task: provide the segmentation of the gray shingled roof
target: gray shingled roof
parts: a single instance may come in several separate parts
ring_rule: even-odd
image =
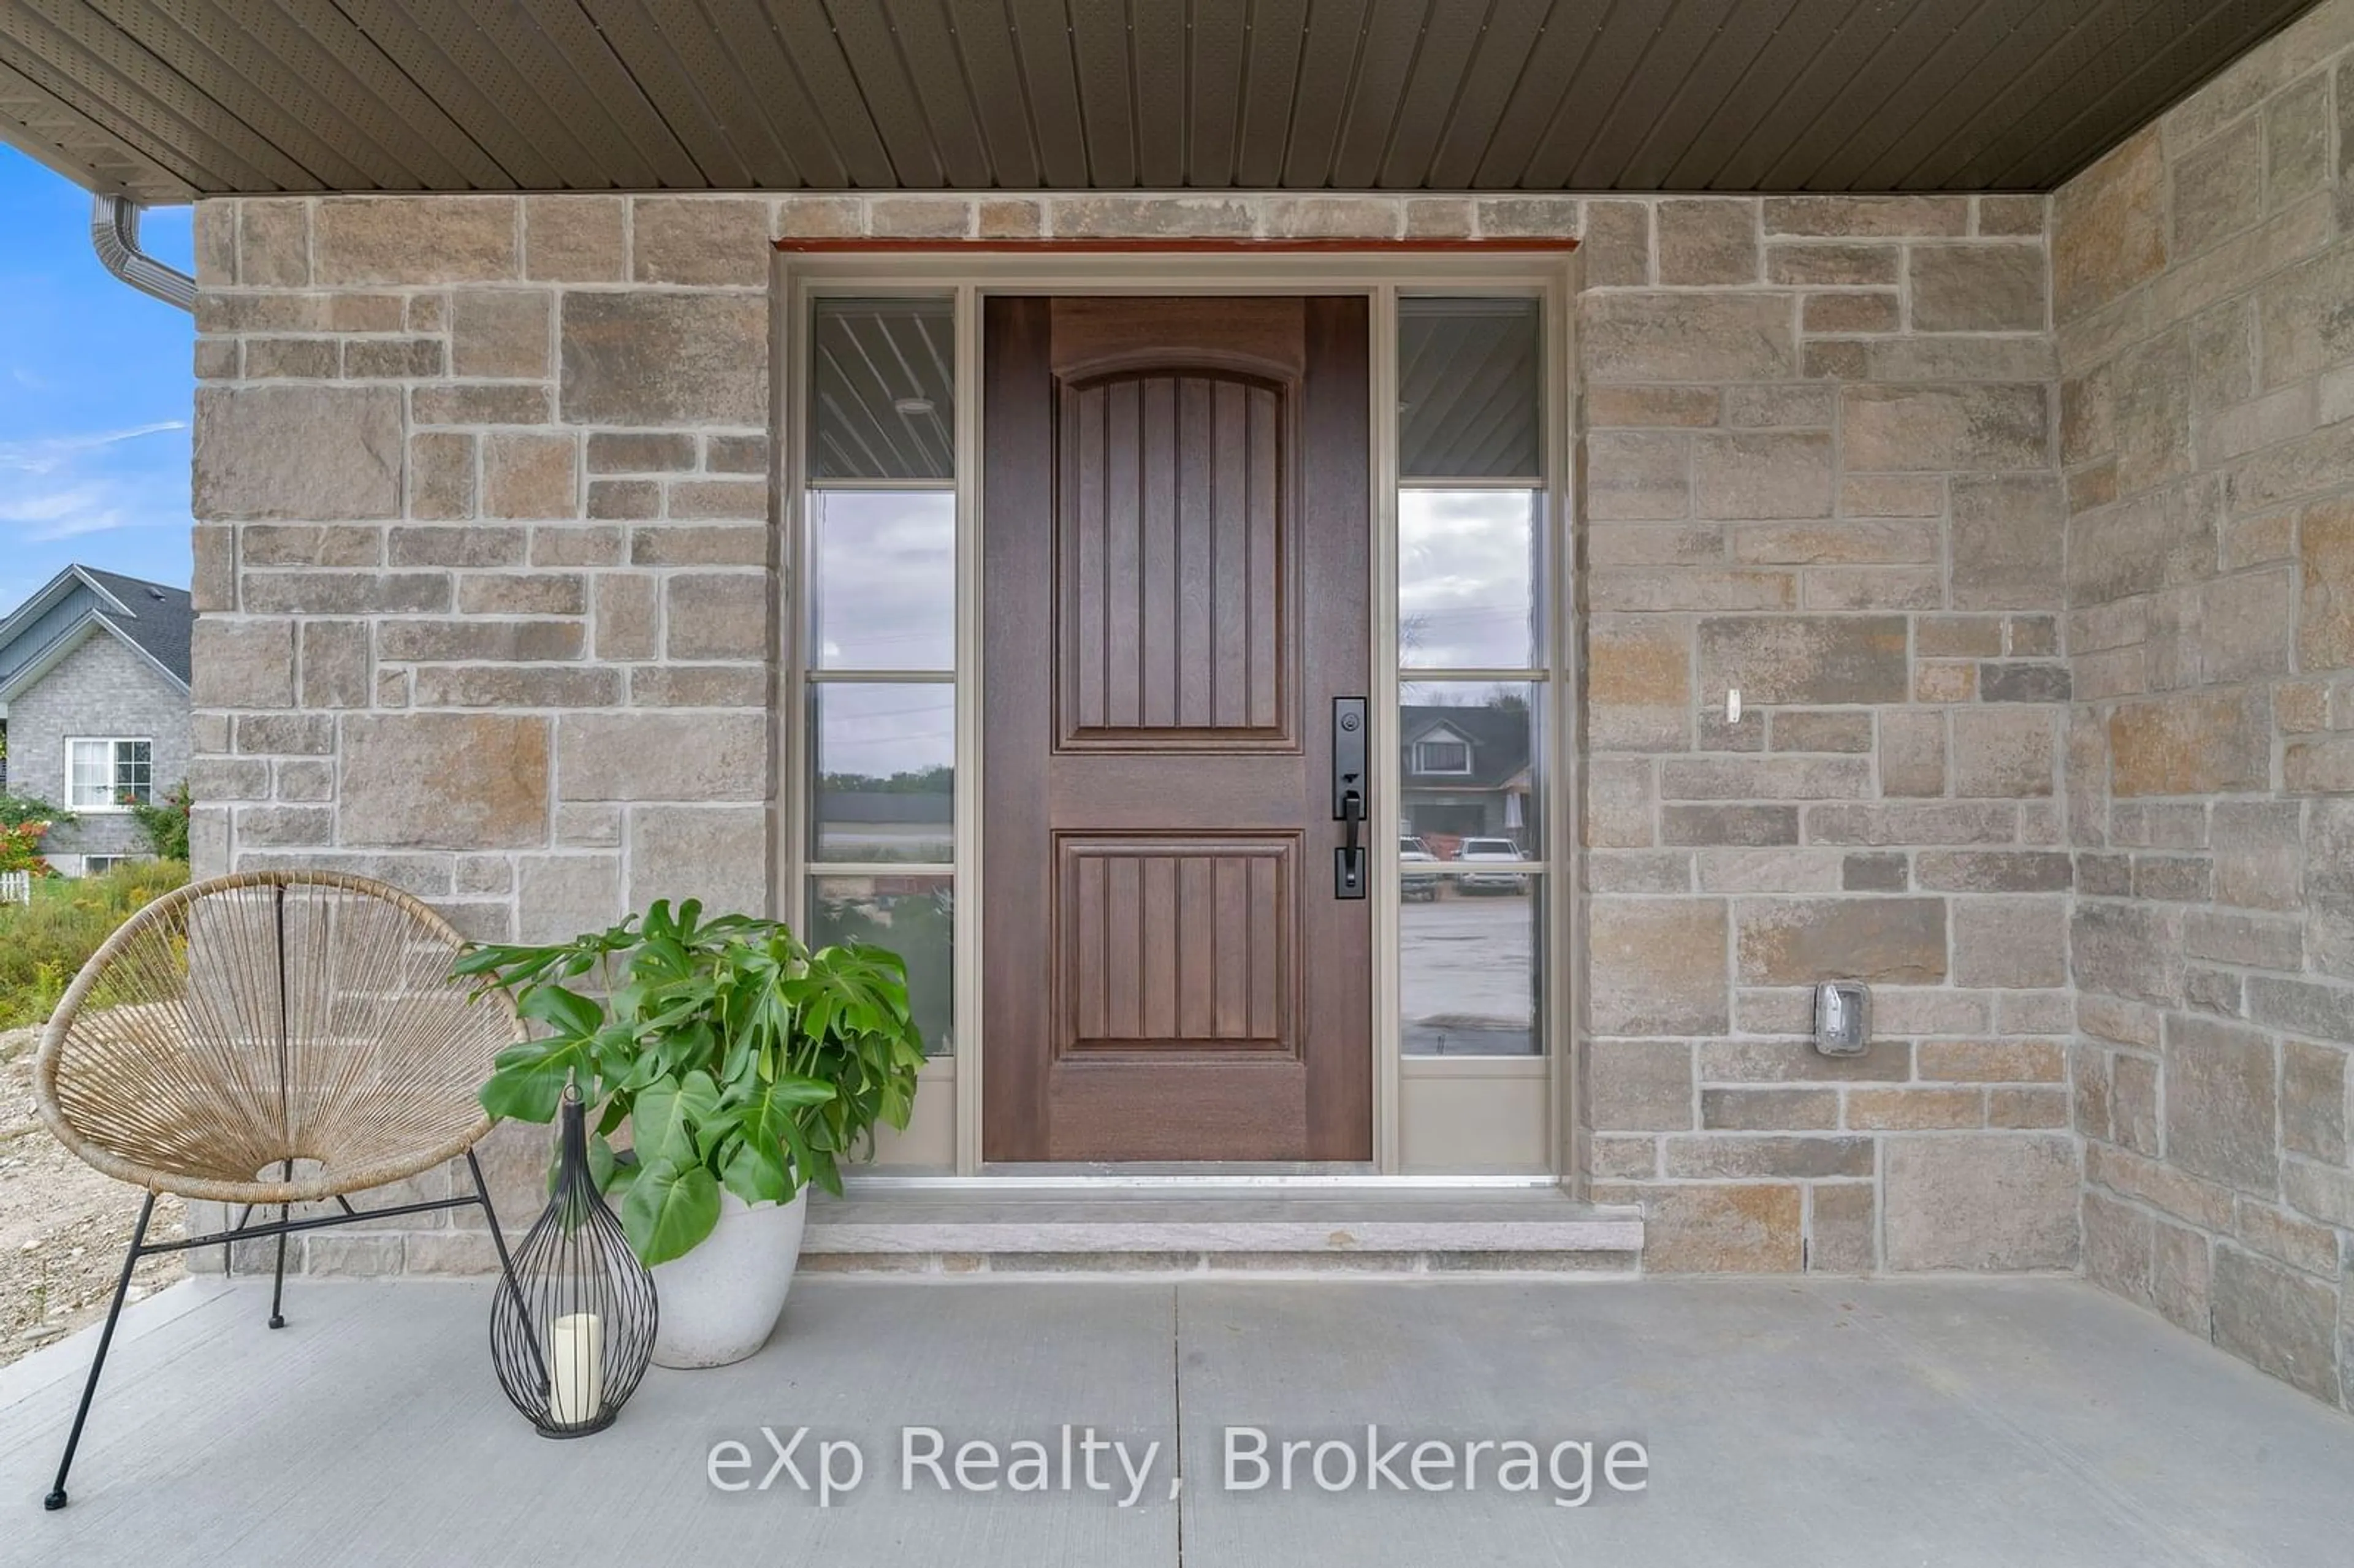
[[[0,690],[20,684],[30,669],[44,669],[101,627],[127,641],[185,688],[190,683],[193,606],[188,590],[78,565],[70,565],[18,605],[0,615]]]
[[[94,568],[81,567],[82,572],[130,609],[127,615],[102,610],[105,619],[123,630],[136,644],[185,684],[190,681],[190,646],[195,614],[189,591]]]

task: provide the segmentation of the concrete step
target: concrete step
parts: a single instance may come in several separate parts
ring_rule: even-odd
[[[1307,1274],[1633,1274],[1641,1247],[1642,1223],[1638,1210],[1577,1203],[1554,1188],[1428,1188],[1369,1185],[1297,1189],[1205,1186],[1141,1190],[1046,1184],[957,1190],[935,1185],[895,1190],[878,1183],[838,1200],[818,1195],[811,1212],[801,1266],[819,1272],[970,1275]]]

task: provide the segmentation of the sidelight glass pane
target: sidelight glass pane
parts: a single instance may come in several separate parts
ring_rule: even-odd
[[[911,1010],[931,1055],[949,1054],[953,1041],[952,880],[934,874],[865,876],[821,876],[811,879],[808,939],[811,948],[855,941],[896,952],[906,963]]]
[[[1399,472],[1406,479],[1541,478],[1543,471],[1541,302],[1533,298],[1408,297],[1399,300]]]
[[[1542,662],[1538,655],[1535,537],[1542,493],[1529,488],[1405,489],[1398,496],[1399,555],[1398,558],[1399,664],[1407,669],[1522,669]]]
[[[812,305],[807,465],[816,481],[951,480],[954,474],[955,302],[948,298],[820,298]]]
[[[1418,840],[1423,852],[1449,872],[1490,865],[1508,874],[1514,861],[1540,861],[1546,853],[1540,817],[1543,796],[1543,728],[1537,708],[1545,687],[1534,683],[1410,681],[1402,684],[1397,734],[1401,751],[1400,838]]]
[[[817,491],[809,495],[811,575],[810,663],[822,670],[949,670],[955,659],[955,496],[949,491]]]
[[[1538,950],[1543,878],[1533,874],[1513,877],[1468,870],[1418,871],[1411,858],[1402,863],[1400,923],[1402,1049],[1414,1055],[1531,1055],[1541,1050]]]
[[[949,862],[953,853],[954,685],[945,683],[819,683],[811,687],[811,858],[819,862]]]

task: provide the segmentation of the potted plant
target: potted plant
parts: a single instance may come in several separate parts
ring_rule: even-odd
[[[674,908],[665,900],[612,927],[552,945],[476,945],[455,962],[452,974],[511,993],[522,1015],[546,1031],[501,1051],[480,1100],[493,1118],[550,1123],[568,1081],[577,1083],[594,1122],[588,1150],[592,1175],[616,1204],[631,1245],[655,1275],[661,1318],[653,1360],[665,1366],[716,1366],[758,1351],[780,1317],[799,1255],[810,1182],[841,1193],[840,1160],[868,1152],[876,1122],[907,1128],[923,1052],[897,955],[858,944],[809,949],[781,923],[737,914],[705,919],[696,900]],[[608,1141],[628,1124],[627,1148]]]

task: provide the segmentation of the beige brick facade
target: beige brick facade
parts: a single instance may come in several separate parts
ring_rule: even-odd
[[[349,198],[208,202],[200,207],[197,749],[224,784],[199,809],[199,868],[323,863],[387,877],[482,936],[562,934],[663,894],[764,908],[770,898],[776,559],[769,491],[768,236],[1583,236],[1580,583],[1585,701],[1580,1086],[1595,1195],[1645,1204],[1651,1270],[2053,1269],[2075,1266],[2079,1181],[2067,1086],[2069,863],[2060,805],[2066,713],[2058,390],[2041,197],[1626,198],[1225,196]],[[1863,1059],[1833,1064],[1808,1048],[1808,985],[1834,974],[1875,983],[1881,1039]],[[479,1236],[419,1229],[313,1266],[426,1270],[482,1264]],[[496,1151],[515,1213],[529,1212],[531,1150],[513,1142]],[[1744,688],[1743,721],[1723,722],[1725,685]]]
[[[2073,948],[2078,1027],[2070,1072],[2087,1157],[2084,1227],[2089,1277],[2321,1398],[2354,1406],[2354,1166],[2349,1166],[2348,1053],[2354,1044],[2354,2],[2334,0],[2233,67],[2060,191],[2053,207],[2067,527],[2068,642],[2074,683],[2067,760],[2069,836],[2079,869]]]

